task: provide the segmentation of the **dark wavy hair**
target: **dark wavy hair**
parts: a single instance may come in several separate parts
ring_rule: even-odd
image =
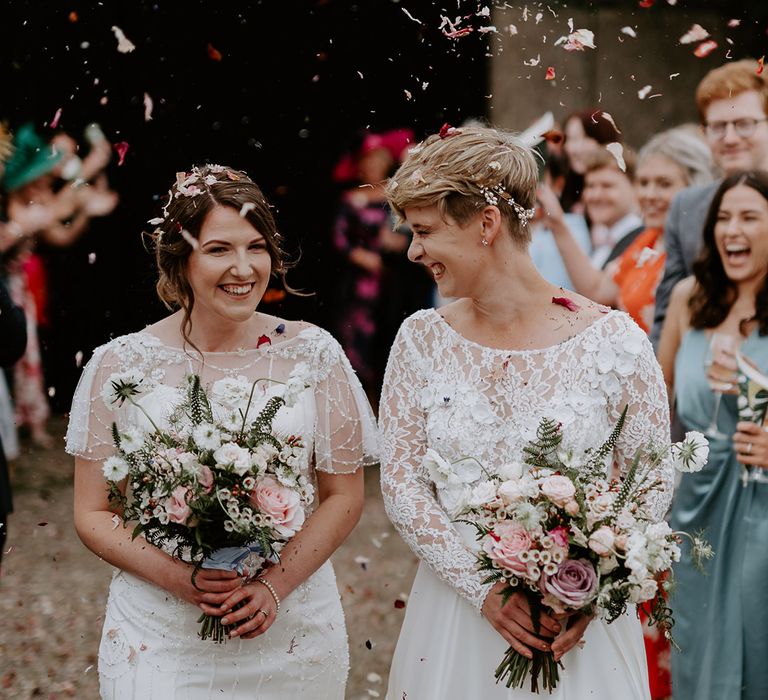
[[[288,293],[299,293],[288,285],[285,279],[286,272],[296,263],[289,259],[283,247],[283,238],[278,230],[269,203],[260,189],[244,172],[220,165],[194,166],[191,171],[177,174],[177,180],[170,190],[161,221],[153,233],[147,235],[153,240],[156,263],[159,275],[156,288],[159,297],[169,310],[183,309],[182,336],[186,342],[197,349],[189,339],[191,327],[191,314],[195,300],[187,275],[187,263],[206,217],[216,207],[229,207],[235,210],[262,235],[271,259],[271,272],[273,277],[280,279]]]
[[[732,188],[742,185],[752,188],[768,202],[768,171],[740,171],[725,178],[715,193],[704,224],[702,249],[693,267],[696,283],[689,301],[690,323],[693,328],[704,329],[717,327],[725,320],[737,297],[737,288],[734,282],[727,276],[715,242],[715,228],[723,197]],[[756,296],[754,317],[745,319],[740,322],[740,329],[744,334],[746,324],[756,320],[761,337],[768,334],[768,275]]]

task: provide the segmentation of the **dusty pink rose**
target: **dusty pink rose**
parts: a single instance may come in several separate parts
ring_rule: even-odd
[[[251,502],[264,514],[272,517],[275,530],[282,536],[292,536],[303,525],[305,517],[300,497],[296,492],[284,486],[271,476],[265,476],[258,481],[250,497]]]
[[[197,478],[198,482],[204,489],[206,493],[210,493],[212,489],[214,480],[213,474],[211,470],[208,466],[202,465],[198,472]]]
[[[548,534],[552,539],[556,547],[566,550],[568,549],[569,541],[569,530],[563,526],[559,526],[549,531]]]
[[[521,575],[527,573],[527,564],[519,559],[519,555],[529,550],[532,544],[529,533],[520,524],[509,522],[504,522],[495,527],[492,535],[487,536],[482,548],[493,560],[498,562],[501,566],[510,570],[516,574]]]
[[[544,479],[541,484],[541,491],[550,501],[559,507],[563,507],[572,500],[575,493],[575,486],[569,478],[564,476],[555,474]]]
[[[165,503],[165,509],[171,522],[185,524],[191,512],[186,499],[189,489],[183,486],[177,486]]]
[[[591,563],[585,560],[577,559],[569,559],[562,563],[555,574],[543,577],[540,585],[544,598],[545,603],[557,611],[557,606],[551,601],[554,599],[567,608],[578,609],[583,607],[596,598],[598,587],[598,580],[597,575]]]

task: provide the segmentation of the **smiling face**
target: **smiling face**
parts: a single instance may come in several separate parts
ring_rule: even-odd
[[[645,225],[654,228],[663,227],[666,215],[673,197],[679,190],[687,186],[688,182],[685,171],[681,166],[666,156],[656,153],[643,158],[638,167],[635,186],[642,217]]]
[[[583,199],[586,210],[593,223],[610,227],[614,225],[627,215],[635,211],[637,204],[634,188],[628,176],[615,167],[609,166],[590,171],[586,174],[583,195]]]
[[[762,99],[756,90],[748,90],[731,98],[715,100],[708,105],[705,115],[705,133],[715,162],[728,174],[741,170],[762,169],[768,167],[768,125]],[[747,137],[740,136],[733,123],[740,120],[753,120],[757,122],[753,133]],[[717,131],[727,122],[725,132],[720,135],[712,132]]]
[[[208,214],[203,222],[197,242],[197,247],[189,256],[186,269],[188,281],[194,295],[194,315],[204,314],[228,321],[242,322],[251,319],[269,283],[272,263],[264,237],[232,207],[216,206]]]
[[[768,270],[768,201],[756,190],[745,185],[736,185],[724,194],[718,213],[714,231],[715,243],[727,276],[735,282],[746,282],[763,278]]]
[[[411,261],[426,266],[431,273],[443,297],[471,297],[479,275],[482,275],[482,227],[479,216],[472,218],[464,227],[450,218],[446,221],[440,216],[437,205],[427,207],[407,207],[404,211],[406,220],[413,233],[412,241],[408,250],[408,256]]]

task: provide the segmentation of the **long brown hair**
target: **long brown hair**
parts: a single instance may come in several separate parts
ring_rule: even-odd
[[[285,281],[286,271],[296,264],[289,260],[283,246],[283,238],[279,232],[269,204],[261,190],[244,172],[220,165],[194,166],[191,171],[177,174],[177,179],[168,194],[168,200],[163,210],[162,220],[152,220],[159,225],[149,236],[154,242],[156,263],[159,275],[156,287],[158,295],[169,310],[183,309],[182,336],[186,342],[195,347],[189,339],[191,327],[191,314],[195,301],[193,291],[187,277],[187,262],[206,218],[213,209],[220,206],[233,208],[262,235],[271,259],[271,272],[273,277],[281,279],[286,291],[297,294]]]
[[[737,286],[726,274],[715,240],[715,228],[719,212],[725,193],[734,187],[742,185],[752,188],[768,202],[768,171],[741,171],[726,177],[715,193],[704,224],[702,249],[693,267],[696,283],[689,301],[691,327],[698,329],[714,328],[720,325],[728,315],[737,297]],[[768,276],[756,295],[754,317],[742,320],[740,326],[743,334],[747,323],[754,321],[758,322],[759,334],[763,336],[768,334]]]

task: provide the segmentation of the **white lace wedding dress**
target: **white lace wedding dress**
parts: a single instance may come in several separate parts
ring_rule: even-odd
[[[264,634],[252,640],[234,639],[220,645],[197,637],[200,609],[125,571],[115,570],[111,584],[99,653],[101,697],[113,700],[201,700],[215,697],[224,700],[343,699],[348,667],[348,648],[342,608],[331,563],[327,562],[284,600],[274,625]],[[301,467],[314,482],[314,470],[344,474],[378,461],[377,436],[372,412],[355,374],[337,342],[326,331],[310,326],[287,340],[273,334],[272,343],[250,351],[205,354],[205,364],[201,367],[198,354],[163,345],[156,337],[144,332],[123,336],[97,349],[86,367],[74,398],[67,437],[67,452],[99,462],[114,452],[110,429],[114,420],[122,430],[147,419],[127,401],[121,409],[108,410],[100,394],[105,381],[113,372],[138,371],[145,378],[139,402],[160,426],[167,425],[167,415],[178,399],[185,373],[199,373],[205,386],[224,377],[246,376],[250,382],[263,377],[284,382],[297,362],[309,362],[314,383],[292,408],[281,407],[273,426],[286,434],[301,435],[315,464]],[[281,385],[261,383],[257,398],[262,405]]]
[[[487,348],[462,337],[434,310],[419,311],[403,323],[390,355],[380,407],[382,443],[382,488],[388,516],[421,560],[409,599],[389,678],[388,700],[444,700],[533,698],[528,685],[517,691],[495,683],[494,672],[509,645],[479,613],[490,588],[475,567],[476,533],[472,526],[453,522],[450,514],[465,487],[480,475],[454,472],[438,489],[421,462],[428,447],[452,462],[469,455],[492,467],[521,460],[523,445],[533,437],[542,415],[562,422],[564,447],[580,450],[601,445],[610,433],[625,404],[629,404],[628,418],[614,454],[619,468],[624,468],[638,447],[650,440],[669,444],[667,396],[661,372],[645,335],[624,312],[612,311],[566,341],[542,350],[514,351]],[[610,625],[594,619],[586,631],[583,648],[576,647],[564,656],[559,686],[549,697],[558,700],[638,700],[650,697],[641,628],[633,609]],[[658,475],[665,487],[655,498],[654,513],[662,518],[671,497],[672,469],[665,464]]]

